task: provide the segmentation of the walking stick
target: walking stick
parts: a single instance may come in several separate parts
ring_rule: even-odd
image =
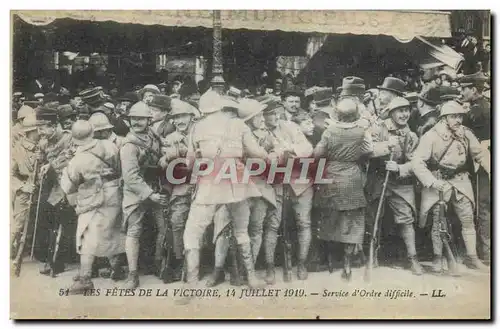
[[[377,238],[379,231],[379,226],[380,218],[385,197],[386,190],[388,183],[390,172],[391,171],[387,171],[385,177],[380,198],[378,205],[375,219],[373,228],[373,232],[372,237],[370,242],[369,253],[369,258],[365,268],[365,281],[369,282],[371,281],[371,277],[375,255],[375,244],[377,244],[377,248],[378,250],[379,239]],[[391,150],[389,161],[392,161],[394,153]]]
[[[34,256],[34,249],[35,245],[37,228],[39,216],[39,210],[40,206],[41,198],[43,183],[43,177],[42,175],[40,182],[39,193],[38,195],[37,204],[35,216],[35,222],[33,234],[33,239],[32,243],[30,256],[30,260],[33,260]]]

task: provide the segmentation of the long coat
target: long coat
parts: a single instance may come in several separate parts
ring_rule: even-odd
[[[88,254],[100,257],[107,257],[124,252],[125,237],[120,231],[121,206],[122,196],[120,185],[120,166],[118,150],[113,143],[105,140],[94,140],[88,144],[78,147],[74,157],[63,171],[61,179],[61,188],[67,193],[76,193],[76,206],[75,210],[78,216],[78,223],[76,235],[77,252],[81,254]]]
[[[467,169],[467,165],[468,157],[477,162],[484,167],[487,173],[490,173],[490,156],[489,152],[481,147],[478,140],[471,130],[462,126],[455,135],[451,131],[443,121],[437,124],[422,137],[420,143],[415,152],[412,164],[415,175],[423,185],[421,206],[419,220],[420,227],[425,227],[428,212],[439,199],[439,192],[435,189],[431,187],[437,179],[438,172],[437,168],[444,168],[458,172],[452,179],[446,180],[450,185],[464,195],[475,205],[474,193]],[[444,192],[445,200],[451,194],[452,190],[450,189]]]
[[[386,119],[380,125],[372,126],[373,147],[374,151],[371,155],[372,159],[370,163],[367,178],[367,183],[365,188],[367,199],[371,202],[380,198],[383,183],[385,176],[385,161],[389,160],[389,155],[391,151],[388,146],[388,141],[390,136],[397,136],[399,143],[393,148],[393,160],[401,165],[399,173],[390,175],[387,187],[389,191],[396,194],[405,200],[411,207],[416,215],[416,209],[414,183],[412,178],[413,172],[411,160],[418,145],[418,138],[416,134],[410,130],[408,126],[399,130],[391,119]]]
[[[223,179],[218,182],[216,180],[222,164],[234,161],[239,168],[238,164],[242,164],[243,155],[265,159],[267,157],[267,153],[263,148],[259,146],[252,134],[249,127],[239,118],[232,117],[230,113],[220,111],[210,114],[194,124],[188,144],[188,158],[191,159],[198,157],[214,160],[214,172],[210,175],[199,177],[193,197],[193,203],[209,205],[218,204],[224,204],[238,202],[245,200],[251,197],[260,197],[261,194],[255,184],[250,180],[248,184],[236,184],[227,179]],[[242,175],[245,168],[237,174]],[[214,127],[224,127],[221,129],[214,129]]]

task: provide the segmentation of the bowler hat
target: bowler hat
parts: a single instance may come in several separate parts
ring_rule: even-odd
[[[383,90],[387,90],[395,93],[399,96],[403,96],[405,91],[405,87],[406,85],[404,81],[400,79],[392,77],[386,77],[384,80],[382,85],[377,87],[379,89]]]
[[[138,100],[137,94],[134,92],[126,92],[121,96],[116,99],[119,101],[128,101],[132,103],[136,103]]]
[[[285,98],[289,96],[295,96],[302,97],[303,95],[303,91],[297,86],[293,85],[289,87],[283,92],[283,97]]]
[[[361,78],[353,76],[349,76],[344,78],[343,77],[342,86],[337,88],[337,91],[340,92],[340,96],[357,96],[361,94],[364,94],[366,88],[364,80]]]
[[[440,104],[442,102],[440,89],[437,87],[432,87],[428,89],[423,93],[419,94],[418,97],[421,100],[426,104],[435,106]]]

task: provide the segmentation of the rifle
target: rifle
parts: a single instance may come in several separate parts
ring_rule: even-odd
[[[23,227],[23,230],[20,242],[19,243],[17,249],[16,257],[14,261],[15,267],[15,272],[16,278],[20,276],[21,269],[23,258],[22,256],[24,251],[28,230],[28,228],[31,216],[33,201],[35,193],[33,191],[30,195],[28,210],[28,215]],[[35,184],[36,183],[38,168],[38,162],[36,159],[34,166],[34,173],[32,177],[31,184]],[[36,210],[36,218],[38,218],[39,201]],[[41,189],[40,187],[39,196],[41,195]],[[35,224],[35,230],[36,230],[36,222]],[[33,254],[33,247],[32,249],[32,256]],[[40,198],[38,196],[38,201]],[[35,236],[36,231],[34,233]]]
[[[290,240],[289,231],[287,227],[287,215],[288,197],[287,188],[283,185],[283,198],[281,215],[282,221],[282,243],[284,259],[283,260],[283,278],[285,282],[289,282],[293,279],[291,277],[292,267],[292,249]]]
[[[173,234],[170,223],[167,220],[166,230],[163,241],[162,246],[162,251],[163,253],[161,266],[160,270],[159,277],[165,284],[174,282],[174,278],[173,271],[171,263],[172,262],[173,248],[171,241],[173,240]]]
[[[447,260],[448,268],[449,273],[453,276],[459,276],[457,264],[455,257],[450,246],[451,242],[451,235],[449,232],[449,224],[446,217],[446,203],[444,200],[444,192],[439,190],[439,202],[438,200],[439,208],[439,218],[440,236],[443,243],[444,250],[445,252],[445,256]]]
[[[55,244],[50,263],[50,275],[51,277],[55,277],[55,266],[57,259],[57,258],[59,251],[60,243],[62,235],[62,224],[58,224],[57,235],[56,234]]]
[[[379,246],[379,235],[381,223],[380,219],[384,202],[387,187],[390,173],[390,171],[386,171],[386,173],[383,185],[381,194],[378,205],[375,219],[373,229],[373,233],[370,241],[369,254],[369,258],[365,270],[365,281],[370,281],[373,268],[375,261],[378,266],[378,257],[377,257]],[[391,150],[389,161],[392,161],[394,154]]]
[[[36,209],[35,220],[33,235],[32,245],[31,247],[30,260],[33,260],[34,256],[34,251],[36,239],[37,228],[39,216],[39,211],[41,200],[42,191],[43,185],[43,177],[41,177],[40,182],[39,192],[38,196]]]

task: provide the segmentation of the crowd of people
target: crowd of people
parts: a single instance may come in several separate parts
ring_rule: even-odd
[[[416,233],[421,228],[430,228],[430,238],[423,242],[433,249],[432,272],[460,274],[444,254],[442,203],[459,221],[449,221],[458,231],[466,252],[460,260],[471,269],[487,270],[490,260],[490,103],[483,94],[489,79],[480,72],[460,77],[439,75],[425,83],[419,92],[409,92],[404,82],[396,77],[387,77],[377,88],[367,89],[362,77],[345,77],[339,88],[315,87],[302,90],[290,83],[282,90],[280,81],[256,94],[230,87],[214,87],[181,98],[177,88],[167,93],[162,86],[150,85],[112,97],[102,87],[93,87],[70,96],[67,90],[34,95],[34,99],[26,99],[21,92],[14,94],[15,120],[12,129],[12,258],[17,254],[25,225],[32,222],[28,241],[36,240],[37,257],[43,264],[41,274],[55,274],[65,271],[68,254],[78,253],[80,268],[69,293],[80,294],[92,288],[97,265],[114,281],[124,280],[123,288],[138,288],[140,260],[148,260],[147,270],[165,280],[165,270],[169,273],[167,282],[182,281],[190,287],[198,286],[200,278],[200,250],[207,244],[214,244],[213,272],[206,283],[210,288],[224,281],[227,255],[233,256],[245,284],[253,288],[274,284],[278,244],[286,235],[295,252],[296,279],[307,280],[310,261],[321,251],[331,271],[335,252],[342,254],[342,278],[349,281],[358,255],[366,255],[378,225],[388,225],[380,216],[390,218],[406,248],[406,257],[411,273],[421,276],[425,271],[420,264]],[[282,163],[290,159],[326,159],[324,176],[334,182],[330,184],[267,183],[264,176],[250,184],[223,184],[208,176],[193,183],[174,184],[163,178],[168,164],[180,158],[193,159],[231,158],[242,164],[245,158],[255,158]],[[255,274],[256,260],[261,252],[264,260],[265,282]],[[282,231],[284,224],[296,227],[296,236]],[[188,160],[175,171],[190,174]],[[206,231],[213,223],[213,240],[207,242]]]

